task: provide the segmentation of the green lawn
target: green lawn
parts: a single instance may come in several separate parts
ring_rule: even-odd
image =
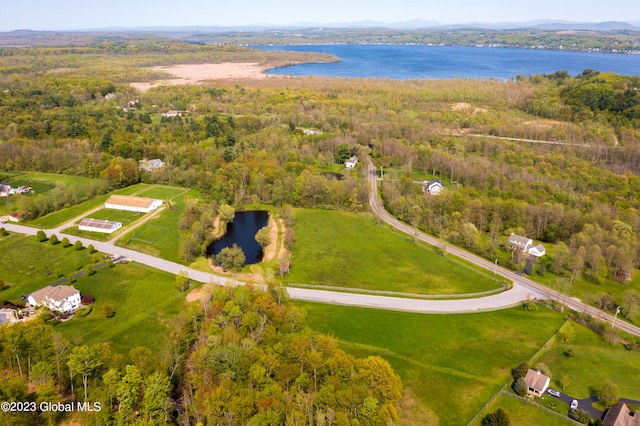
[[[4,254],[0,259],[0,278],[11,286],[8,289],[0,292],[0,300],[18,301],[23,294],[28,294],[43,287],[53,284],[62,277],[67,277],[88,263],[92,263],[102,257],[98,254],[90,255],[87,250],[76,250],[72,247],[64,248],[59,244],[53,246],[48,242],[38,242],[35,237],[27,237],[15,234],[11,234],[8,236],[0,238],[0,249]]]
[[[183,193],[188,191],[188,189],[184,188],[154,186],[154,187],[148,189],[137,194],[138,196],[143,197],[165,200],[170,199]]]
[[[541,357],[540,361],[547,365],[552,372],[552,381],[551,386],[578,398],[584,398],[594,394],[607,378],[619,386],[621,397],[640,400],[640,353],[636,351],[628,351],[620,343],[613,346],[606,343],[601,336],[578,324],[572,323],[575,333],[575,338],[567,344],[558,341]],[[557,380],[565,374],[569,377],[569,383],[564,391]],[[569,348],[573,350],[574,356],[569,358],[563,353]]]
[[[564,321],[561,314],[542,307],[533,313],[520,308],[480,314],[454,315],[426,315],[297,302],[308,311],[307,321],[314,330],[335,336],[341,348],[357,356],[379,355],[388,360],[402,379],[406,390],[401,412],[406,424],[413,422],[417,425],[459,425],[468,423],[509,379],[511,369],[533,356]]]
[[[117,245],[149,254],[180,263],[186,263],[179,257],[179,234],[177,225],[185,205],[184,200],[187,198],[197,198],[202,199],[204,196],[195,190],[189,190],[189,191],[174,198],[171,202],[173,209],[166,208],[155,217],[134,230],[124,235],[118,240]],[[171,188],[157,188],[160,189],[173,189]]]
[[[91,294],[96,299],[92,311],[86,318],[77,316],[71,321],[56,325],[56,331],[60,332],[74,344],[94,344],[100,342],[112,342],[114,352],[126,354],[135,346],[144,346],[158,354],[168,342],[167,336],[174,318],[186,308],[185,296],[179,293],[175,285],[175,276],[135,263],[130,263],[125,265],[119,264],[111,268],[100,269],[92,276],[79,278],[73,285],[84,294]],[[110,305],[116,314],[112,317],[106,318],[104,312],[105,305]]]
[[[105,202],[112,194],[127,195],[131,195],[149,185],[143,184],[137,184],[132,186],[114,191],[112,193],[99,196],[79,204],[72,206],[33,220],[33,221],[26,223],[30,226],[40,227],[45,229],[54,228],[80,215],[105,203]]]
[[[365,216],[340,211],[312,210],[296,210],[295,223],[296,240],[291,262],[292,266],[291,272],[286,278],[287,283],[310,284],[423,294],[455,294],[480,292],[500,288],[501,284],[491,276],[478,271],[464,263],[449,256],[438,255],[432,248],[415,244],[406,237],[383,226],[376,225]]]
[[[552,414],[532,404],[527,403],[511,396],[501,394],[496,399],[478,418],[472,425],[477,426],[481,425],[482,418],[489,413],[495,412],[498,408],[502,408],[507,414],[512,426],[531,426],[554,425],[562,426],[565,425],[576,425],[565,416]],[[562,404],[567,408],[566,404]]]

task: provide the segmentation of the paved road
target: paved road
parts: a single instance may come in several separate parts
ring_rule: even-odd
[[[542,299],[551,299],[561,302],[574,311],[586,313],[600,320],[613,324],[614,320],[613,316],[588,305],[575,298],[571,298],[537,283],[525,277],[520,276],[505,268],[498,266],[492,262],[452,245],[447,245],[446,251],[450,255],[454,255],[505,278],[513,282],[515,290]],[[377,170],[369,158],[367,176],[372,188],[369,202],[372,210],[380,219],[397,229],[409,235],[414,236],[414,228],[398,220],[387,212],[382,205],[378,197],[377,180]],[[640,328],[617,318],[615,322],[615,326],[633,335],[640,336]],[[419,240],[437,247],[442,247],[442,241],[419,231],[416,236]],[[500,293],[506,299],[509,292]]]
[[[513,282],[512,289],[490,296],[470,299],[444,300],[429,300],[358,294],[291,287],[287,288],[290,296],[294,299],[325,303],[423,313],[467,313],[497,310],[515,306],[523,301],[536,298],[550,298],[561,300],[574,310],[586,312],[601,319],[614,320],[610,316],[577,300],[565,298],[562,294],[549,289],[486,260],[454,246],[447,246],[447,253],[459,257],[495,273]],[[191,279],[205,283],[222,284],[244,284],[231,278],[192,269],[180,264],[135,251],[113,245],[113,241],[101,242],[79,237],[70,237],[72,243],[80,239],[85,247],[91,244],[100,252],[126,257],[134,261],[174,274],[185,271]],[[378,199],[377,190],[376,171],[371,160],[368,160],[368,178],[371,185],[370,205],[374,213],[387,223],[410,235],[414,235],[414,229],[394,218],[384,209]],[[10,224],[3,225],[8,231],[31,235],[35,235],[38,230],[27,226]],[[415,237],[422,241],[437,246],[441,245],[440,240],[419,231]],[[616,325],[633,334],[640,336],[640,328],[628,324],[618,318]],[[44,230],[47,236],[54,234],[54,230]]]

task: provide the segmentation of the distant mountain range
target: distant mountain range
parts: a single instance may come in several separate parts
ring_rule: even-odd
[[[585,23],[555,20],[541,20],[525,22],[504,22],[498,23],[476,22],[457,24],[443,24],[437,21],[412,20],[400,22],[390,23],[375,21],[367,21],[332,23],[300,22],[288,25],[281,25],[262,23],[253,25],[233,26],[188,26],[170,27],[166,26],[134,27],[111,27],[96,29],[88,29],[85,31],[132,31],[195,32],[210,31],[214,32],[225,31],[261,31],[271,29],[320,28],[384,28],[402,30],[433,29],[451,29],[470,28],[499,30],[535,29],[557,31],[565,30],[570,31],[618,31],[623,30],[640,31],[640,21],[628,22],[615,21],[594,23]]]

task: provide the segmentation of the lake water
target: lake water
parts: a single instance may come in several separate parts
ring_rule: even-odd
[[[267,74],[306,76],[388,78],[401,80],[431,78],[439,79],[460,78],[500,79],[507,80],[517,75],[548,74],[564,69],[574,76],[586,69],[592,69],[604,72],[613,72],[625,75],[640,75],[640,55],[609,54],[562,51],[446,46],[399,45],[294,45],[292,46],[255,46],[256,49],[271,50],[290,50],[304,52],[315,52],[331,54],[339,57],[342,62],[305,64],[269,70]]]
[[[227,231],[223,237],[209,245],[207,249],[207,255],[209,256],[218,254],[224,247],[231,247],[234,243],[241,247],[246,257],[246,264],[253,264],[258,263],[262,260],[263,254],[262,248],[255,240],[255,235],[260,228],[267,226],[268,220],[268,211],[246,211],[244,212],[236,212],[233,221],[227,225]]]

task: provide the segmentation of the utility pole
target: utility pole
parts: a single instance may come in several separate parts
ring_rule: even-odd
[[[620,312],[621,310],[620,306],[617,306],[616,311],[613,322],[612,323],[612,328],[616,327],[615,326],[615,324],[617,317],[617,316]]]

